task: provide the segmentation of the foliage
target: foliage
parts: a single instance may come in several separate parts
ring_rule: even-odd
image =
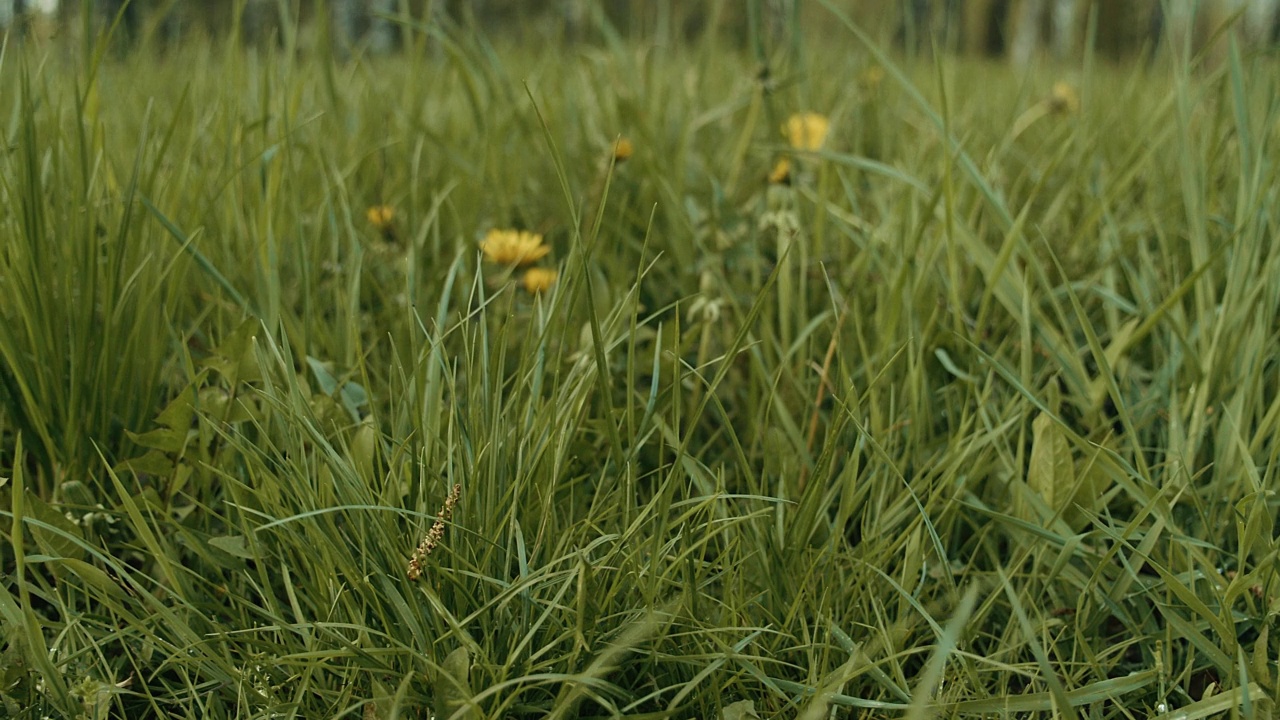
[[[768,68],[717,45],[576,47],[558,56],[437,33],[435,49],[352,63],[192,43],[165,58],[12,48],[0,67],[0,94],[13,99],[0,166],[0,506],[5,713],[15,716],[703,717],[968,716],[1054,711],[1065,717],[1144,717],[1178,707],[1187,719],[1221,712],[1265,717],[1278,686],[1270,632],[1279,585],[1274,537],[1280,253],[1275,249],[1277,74],[1259,59],[1235,54],[1219,70],[1163,61],[1147,66],[1025,73],[947,57],[901,67],[847,26],[840,43],[796,44]],[[485,262],[479,244],[495,229],[540,235],[540,293],[514,264]],[[783,128],[808,112],[829,123],[791,145]]]

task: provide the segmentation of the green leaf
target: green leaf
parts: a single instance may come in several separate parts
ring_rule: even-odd
[[[1069,442],[1049,414],[1039,413],[1033,422],[1033,441],[1027,478],[1027,483],[1044,501],[1046,505],[1056,511],[1062,511],[1070,500],[1075,484],[1074,466]]]
[[[337,399],[354,421],[358,422],[361,418],[360,409],[368,404],[368,393],[361,385],[348,381],[340,381],[329,369],[330,364],[308,355],[306,360],[320,388],[324,395]]]
[[[223,340],[211,358],[205,359],[204,364],[220,374],[230,385],[261,380],[262,375],[254,348],[254,341],[261,328],[261,323],[255,319],[247,319],[229,336]]]
[[[93,507],[97,502],[97,498],[92,489],[82,481],[76,480],[69,480],[60,484],[58,490],[63,503],[67,505],[87,507]]]
[[[337,391],[339,384],[335,376],[330,372],[325,363],[311,356],[307,356],[306,361],[318,383],[322,392],[326,395],[331,396]]]
[[[756,719],[760,717],[756,712],[754,706],[754,702],[750,700],[742,700],[724,707],[722,710],[722,720],[747,720]]]
[[[341,400],[344,407],[356,422],[361,419],[361,414],[360,410],[368,404],[368,394],[362,386],[353,382],[345,382],[342,386],[340,394]]]
[[[64,558],[55,562],[59,566],[65,568],[77,576],[88,586],[101,590],[104,594],[121,599],[126,598],[127,595],[120,585],[115,581],[103,570],[85,561],[73,558]]]
[[[27,510],[29,517],[55,529],[34,524],[30,525],[31,532],[37,544],[43,552],[51,556],[77,558],[83,555],[84,549],[75,539],[83,540],[83,536],[79,528],[69,519],[55,508],[34,494],[27,494]]]
[[[173,429],[184,433],[191,428],[195,413],[194,403],[196,396],[195,386],[188,386],[166,406],[157,417],[157,424],[167,428]]]
[[[159,450],[150,450],[142,456],[122,461],[113,468],[116,472],[129,471],[137,475],[169,476],[173,471],[174,464],[167,455]]]
[[[133,442],[142,447],[176,455],[181,454],[186,442],[187,432],[166,428],[162,428],[139,434],[129,431],[125,432]]]
[[[470,665],[469,655],[465,647],[459,647],[450,653],[442,664],[435,688],[436,706],[435,711],[436,717],[468,720],[478,716],[472,702],[473,693],[469,685]]]
[[[235,535],[233,536],[221,536],[210,538],[208,541],[209,546],[222,551],[233,556],[246,559],[257,559],[257,555],[247,548],[246,539],[243,535]]]

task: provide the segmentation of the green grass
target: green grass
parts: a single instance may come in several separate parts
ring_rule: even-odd
[[[897,65],[833,17],[760,81],[757,60],[724,44],[577,46],[555,56],[454,36],[419,54],[349,63],[192,43],[164,58],[9,45],[0,71],[0,413],[0,601],[3,713],[18,717],[752,717],[870,717],[1091,717],[1269,717],[1277,687],[1275,498],[1280,411],[1277,73],[1270,59],[1237,52],[1219,69],[1167,61],[1123,67],[1089,63],[1020,75],[1002,66],[952,58]],[[482,261],[476,243],[495,226],[544,232],[560,279],[549,293],[531,297],[509,271]],[[795,156],[790,186],[764,181],[786,146],[778,127],[802,110],[828,114],[833,127],[823,151]],[[420,580],[406,578],[407,564],[456,483],[461,496]],[[1065,77],[1080,90],[1079,112],[1044,113],[1052,83]],[[380,203],[396,208],[393,230],[384,236],[364,214]],[[610,162],[618,135],[635,142],[630,160]]]

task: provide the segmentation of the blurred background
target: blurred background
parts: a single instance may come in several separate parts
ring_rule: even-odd
[[[1020,65],[1040,57],[1067,59],[1093,47],[1100,55],[1121,59],[1176,46],[1215,54],[1230,36],[1258,49],[1276,42],[1278,0],[903,0],[707,0],[703,3],[663,0],[0,0],[0,24],[11,38],[34,40],[108,30],[122,47],[182,42],[195,36],[230,38],[252,45],[273,43],[305,51],[323,43],[344,54],[393,52],[429,27],[448,27],[526,42],[596,42],[636,36],[662,43],[689,42],[713,37],[759,53],[769,53],[832,24],[824,20],[832,8],[849,16],[877,39],[912,53],[947,52],[1001,58]]]

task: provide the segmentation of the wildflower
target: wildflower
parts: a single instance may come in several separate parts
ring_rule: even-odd
[[[633,143],[627,137],[621,137],[616,140],[613,150],[613,156],[616,163],[621,163],[627,161],[632,155],[634,151]]]
[[[389,231],[392,225],[395,213],[394,207],[388,205],[377,205],[367,208],[366,216],[370,224],[381,232],[385,233]]]
[[[769,184],[774,185],[778,185],[789,184],[791,180],[791,164],[788,158],[784,157],[779,159],[769,173],[767,177]]]
[[[531,294],[536,294],[549,290],[558,278],[558,273],[555,269],[539,268],[534,267],[527,270],[523,276],[522,283],[525,290]]]
[[[443,538],[447,524],[460,497],[461,489],[460,484],[455,484],[451,489],[432,526],[412,555],[408,565],[406,574],[409,580],[417,580],[423,574],[423,565],[427,557],[439,544]]]
[[[1080,98],[1076,88],[1066,81],[1058,81],[1053,86],[1051,91],[1047,96],[1024,111],[1014,122],[1011,133],[1012,137],[1017,138],[1028,128],[1037,121],[1049,115],[1067,116],[1078,112],[1080,108]]]
[[[1065,81],[1058,81],[1054,85],[1050,94],[1045,101],[1047,108],[1051,113],[1061,115],[1075,114],[1080,108],[1080,100],[1077,90],[1069,83]]]
[[[824,143],[829,130],[830,124],[826,116],[815,113],[793,114],[782,127],[782,131],[791,146],[797,150],[812,151],[820,149]]]
[[[480,249],[489,261],[498,264],[521,266],[528,265],[547,255],[550,250],[549,246],[543,245],[543,235],[525,231],[493,229],[489,231],[485,238],[480,244]]]

